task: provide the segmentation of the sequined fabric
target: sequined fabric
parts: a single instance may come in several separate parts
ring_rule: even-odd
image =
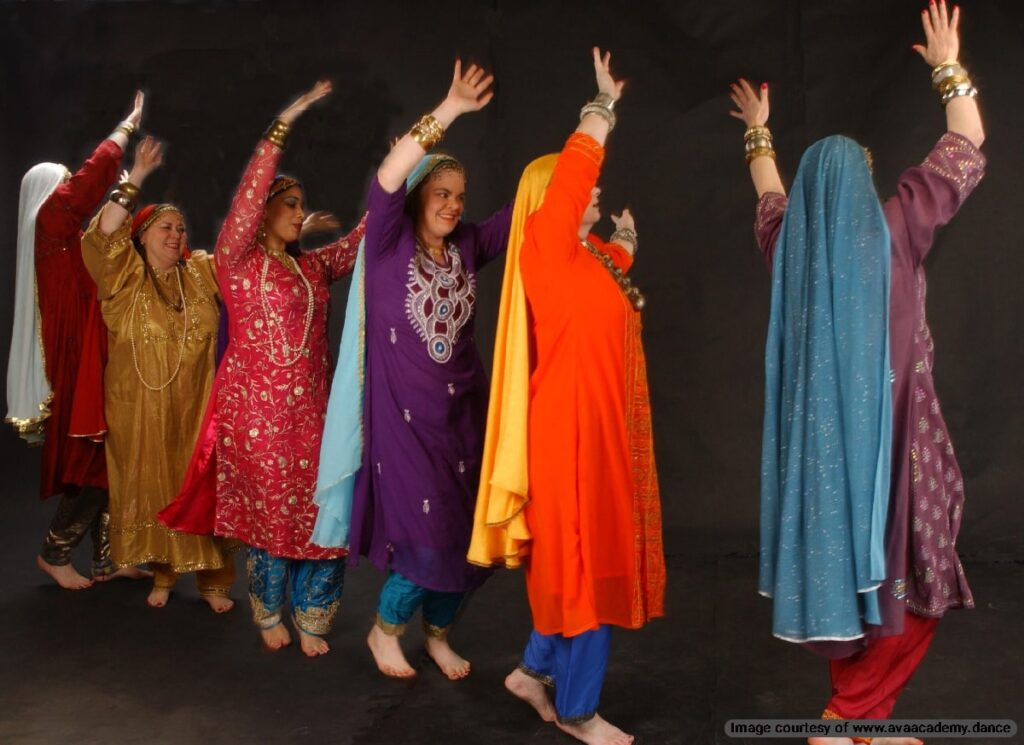
[[[260,283],[265,253],[255,237],[264,215],[266,196],[282,152],[268,141],[261,141],[248,165],[218,239],[218,277],[229,315],[229,343],[215,383],[216,491],[215,532],[263,549],[278,557],[320,559],[342,556],[345,550],[320,548],[309,542],[317,511],[312,501],[319,460],[321,436],[330,386],[331,360],[326,341],[330,283],[350,272],[365,228],[362,223],[348,235],[323,248],[303,254],[296,262],[313,289],[313,315],[307,348],[293,365],[283,367],[270,359],[270,334],[275,333],[276,360],[283,359],[281,335],[290,344],[292,357],[301,344],[307,309],[306,288],[287,262],[270,258],[263,290],[268,306],[283,319],[279,328],[271,328],[263,310]]]

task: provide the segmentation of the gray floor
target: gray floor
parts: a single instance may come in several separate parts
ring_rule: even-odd
[[[530,626],[521,572],[499,572],[474,598],[452,640],[455,647],[473,662],[473,675],[463,682],[449,682],[424,657],[419,629],[405,637],[407,652],[421,674],[411,682],[393,682],[378,675],[364,643],[382,577],[365,564],[348,573],[342,611],[330,639],[332,651],[323,659],[307,660],[295,648],[273,653],[262,650],[248,618],[243,581],[235,582],[236,608],[225,616],[214,616],[196,596],[193,580],[187,577],[164,610],[145,607],[146,583],[121,581],[75,593],[58,590],[34,566],[34,554],[53,505],[17,495],[33,485],[9,490],[0,564],[0,743],[27,743],[334,743],[341,745],[468,743],[528,743],[564,745],[572,742],[502,690],[503,676],[515,665]],[[601,708],[606,717],[651,744],[767,742],[727,739],[722,729],[730,718],[817,716],[828,696],[825,662],[795,647],[772,639],[768,633],[770,605],[753,591],[757,565],[753,556],[670,556],[667,616],[639,632],[616,632]],[[931,652],[905,692],[895,714],[901,718],[1012,718],[1024,723],[1019,660],[1024,564],[968,562],[966,566],[979,606],[976,611],[951,613],[941,626]]]

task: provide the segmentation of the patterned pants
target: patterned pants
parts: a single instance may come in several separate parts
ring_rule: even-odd
[[[109,515],[106,510],[108,498],[107,490],[94,487],[74,487],[61,495],[59,504],[50,525],[39,556],[51,566],[63,566],[70,563],[72,550],[81,543],[87,533],[91,534],[93,546],[92,576],[103,576],[113,572],[114,568],[110,555],[109,526]]]
[[[565,637],[560,634],[545,635],[533,630],[518,669],[548,686],[553,686],[555,691],[555,707],[558,721],[564,724],[578,724],[589,720],[596,714],[610,650],[611,626],[603,625],[596,629],[571,637]]]
[[[391,571],[380,593],[376,623],[387,635],[403,635],[408,622],[417,609],[422,606],[424,632],[429,636],[440,639],[446,638],[466,594],[461,592],[443,592],[430,590],[420,586],[396,572]]]
[[[268,629],[281,623],[287,595],[291,595],[292,615],[295,624],[303,632],[316,636],[327,636],[338,610],[343,587],[345,568],[344,559],[311,560],[293,559],[273,556],[263,549],[249,548],[248,553],[249,595],[255,623],[262,629]]]

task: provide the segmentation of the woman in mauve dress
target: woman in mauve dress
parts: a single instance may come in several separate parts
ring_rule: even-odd
[[[950,220],[983,177],[986,160],[978,149],[985,138],[972,83],[957,61],[959,10],[940,2],[921,12],[927,44],[914,46],[933,70],[933,84],[945,104],[946,130],[921,164],[901,173],[894,196],[880,203],[871,180],[866,151],[848,138],[830,137],[812,145],[804,156],[788,199],[777,170],[768,130],[768,86],[757,93],[744,80],[733,86],[734,116],[748,124],[747,149],[751,175],[759,197],[755,227],[759,245],[773,274],[773,310],[767,355],[765,457],[762,490],[762,544],[761,593],[773,598],[774,634],[829,657],[833,694],[825,709],[824,718],[881,719],[889,717],[898,696],[921,661],[946,610],[975,606],[955,546],[964,504],[963,479],[937,399],[933,377],[933,342],[925,314],[926,279],[923,265],[937,229]],[[848,436],[869,415],[884,425],[873,466],[857,468],[851,459],[864,438]],[[861,343],[847,349],[851,329],[878,319],[889,345]],[[864,386],[864,377],[844,374],[873,354],[879,358],[881,385]],[[838,319],[849,297],[859,296],[843,323],[831,321],[812,331],[828,311]],[[799,375],[799,353],[814,364],[815,375]],[[878,292],[851,278],[887,279]],[[845,738],[810,738],[815,745],[851,743]],[[812,468],[823,453],[837,460],[827,469]],[[813,302],[821,288],[831,288],[821,303]],[[831,532],[837,521],[846,521],[840,535]],[[849,581],[834,578],[838,566]]]

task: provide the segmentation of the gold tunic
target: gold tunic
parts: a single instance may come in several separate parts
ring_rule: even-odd
[[[130,220],[109,237],[100,232],[96,215],[82,239],[83,260],[96,284],[103,317],[108,330],[108,360],[104,376],[105,410],[109,431],[106,442],[110,498],[109,505],[112,560],[120,567],[152,561],[167,564],[178,573],[223,567],[227,559],[222,539],[173,531],[160,524],[155,515],[177,495],[196,440],[215,371],[215,353],[219,320],[218,289],[212,255],[195,251],[183,266],[165,273],[147,268],[130,238]],[[184,289],[187,314],[170,306],[181,303],[178,274]],[[169,384],[157,391],[145,386],[161,387],[175,372],[181,352],[180,367]],[[186,314],[188,327],[182,348],[182,334]],[[163,297],[156,291],[154,282],[159,282]]]

